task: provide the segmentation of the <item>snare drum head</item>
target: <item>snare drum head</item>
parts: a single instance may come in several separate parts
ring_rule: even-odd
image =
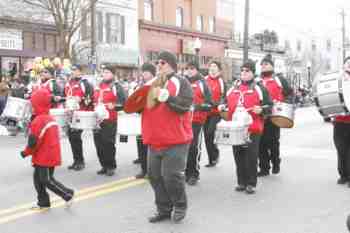
[[[271,118],[271,122],[277,126],[281,128],[292,128],[294,125],[294,121],[288,118],[281,116],[272,116]]]

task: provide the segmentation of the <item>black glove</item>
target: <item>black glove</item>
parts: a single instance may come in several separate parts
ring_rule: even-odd
[[[22,158],[25,158],[26,157],[24,151],[21,151],[20,154]]]

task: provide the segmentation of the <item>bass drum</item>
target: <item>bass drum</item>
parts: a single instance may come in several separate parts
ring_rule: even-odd
[[[315,103],[321,115],[325,118],[332,117],[338,115],[345,115],[349,114],[350,100],[350,79],[342,73],[337,72],[335,73],[329,73],[322,75],[318,76],[316,82],[314,86],[315,99]]]

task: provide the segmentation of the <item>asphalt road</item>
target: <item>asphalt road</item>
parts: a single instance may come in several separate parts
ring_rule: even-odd
[[[290,233],[303,232],[318,233],[346,233],[345,218],[350,211],[348,207],[350,202],[350,188],[337,185],[336,155],[332,140],[332,126],[328,123],[324,123],[315,108],[303,108],[297,110],[294,129],[283,130],[281,142],[282,165],[280,174],[259,179],[257,192],[254,196],[233,191],[236,181],[231,147],[221,147],[221,160],[217,167],[211,168],[201,167],[201,182],[196,186],[187,188],[189,203],[188,215],[182,223],[178,224],[168,221],[157,224],[149,224],[146,218],[154,213],[153,193],[150,186],[146,180],[135,180],[132,176],[139,172],[139,167],[131,163],[136,157],[136,147],[135,138],[131,138],[128,144],[118,144],[118,171],[114,177],[97,176],[96,172],[99,168],[90,132],[84,135],[84,149],[87,165],[86,169],[80,172],[73,172],[65,169],[71,162],[71,153],[66,139],[62,139],[63,155],[63,166],[57,169],[56,178],[77,191],[76,201],[70,209],[63,208],[64,203],[52,194],[53,208],[47,211],[32,211],[27,208],[35,201],[35,193],[32,183],[32,170],[29,160],[23,160],[19,155],[19,151],[24,147],[25,141],[22,136],[0,138],[0,199],[0,233],[157,233]],[[201,165],[207,164],[207,157],[204,153]]]

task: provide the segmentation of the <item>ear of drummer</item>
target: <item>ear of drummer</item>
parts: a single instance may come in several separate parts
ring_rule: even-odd
[[[344,60],[344,66],[343,67],[344,71],[346,71],[350,73],[350,55],[348,58],[347,56]]]

